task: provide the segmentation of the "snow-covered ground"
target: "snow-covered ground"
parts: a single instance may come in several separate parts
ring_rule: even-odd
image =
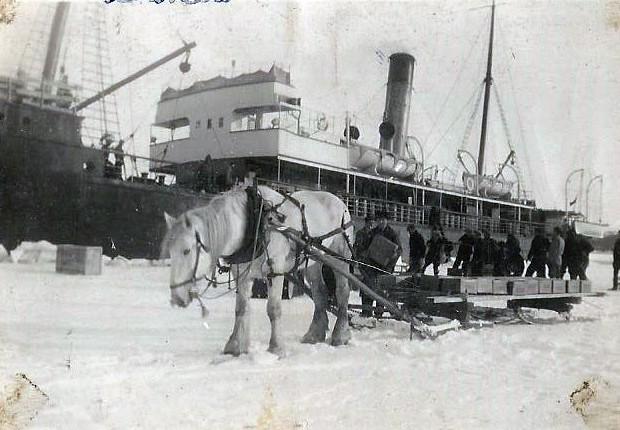
[[[512,429],[587,428],[620,428],[620,294],[610,293],[607,297],[587,299],[574,310],[574,321],[567,323],[548,313],[539,313],[550,324],[514,325],[450,332],[433,341],[409,340],[408,327],[395,322],[380,322],[376,329],[355,330],[349,346],[334,348],[327,344],[307,345],[298,343],[311,319],[312,303],[306,296],[283,302],[283,317],[289,356],[280,360],[266,351],[269,333],[264,299],[252,300],[253,345],[249,355],[236,359],[220,354],[233,324],[234,293],[207,303],[210,311],[206,326],[197,306],[185,310],[169,307],[168,268],[144,262],[105,264],[102,276],[73,276],[54,273],[53,262],[24,264],[5,262],[0,264],[0,424],[9,427],[16,409],[30,428],[76,429],[165,429],[192,428],[215,429],[334,429],[491,428]],[[49,400],[25,406],[15,396],[16,374],[24,374],[48,396]],[[611,287],[611,256],[594,253],[589,271],[596,291]],[[585,382],[594,380],[594,399],[584,403],[585,419],[571,406],[570,394]]]

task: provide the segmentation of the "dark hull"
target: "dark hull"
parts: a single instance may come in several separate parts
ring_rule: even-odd
[[[104,177],[99,165],[89,172],[83,168],[85,162],[96,162],[102,158],[101,151],[79,146],[71,146],[45,140],[23,137],[3,137],[0,141],[0,146],[3,156],[0,162],[0,241],[7,249],[12,249],[22,241],[46,240],[56,244],[72,244],[102,246],[105,254],[110,256],[121,255],[131,258],[157,258],[165,229],[164,211],[176,216],[188,209],[206,204],[211,196],[173,187],[128,182]]]

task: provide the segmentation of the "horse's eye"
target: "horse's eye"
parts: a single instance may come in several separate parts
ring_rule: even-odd
[[[185,249],[183,252],[184,255],[188,255],[190,253],[190,249]]]

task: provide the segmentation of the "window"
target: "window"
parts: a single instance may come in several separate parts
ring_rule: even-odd
[[[202,121],[198,120],[195,122],[195,128],[200,128],[201,122]]]
[[[219,128],[223,128],[224,124],[224,119],[223,117],[219,117],[218,122],[218,126]]]
[[[211,129],[212,127],[212,120],[213,119],[209,118],[207,120],[207,129]]]

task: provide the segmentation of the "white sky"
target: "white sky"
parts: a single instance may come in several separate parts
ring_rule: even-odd
[[[150,121],[154,120],[155,104],[165,86],[187,86],[195,80],[231,73],[231,60],[235,59],[237,73],[269,67],[273,61],[291,69],[293,82],[304,100],[304,105],[333,114],[351,111],[359,117],[363,136],[367,142],[378,142],[377,128],[383,112],[389,54],[403,50],[415,56],[414,93],[409,132],[423,141],[428,164],[456,167],[455,154],[461,143],[472,106],[462,109],[483,78],[490,11],[485,0],[471,0],[467,2],[446,0],[397,2],[275,2],[232,0],[227,4],[210,3],[194,5],[141,3],[104,5],[100,0],[99,9],[107,13],[111,33],[109,39],[113,74],[117,80],[180,47],[179,35],[198,44],[191,57],[192,71],[181,79],[176,60],[117,93],[123,134],[140,125],[137,135],[141,153],[146,153]],[[523,1],[503,1],[497,6],[494,76],[527,188],[532,191],[540,207],[564,207],[564,180],[571,169],[586,168],[584,186],[595,173],[604,175],[604,220],[613,225],[620,223],[620,103],[620,3],[585,1]],[[0,67],[14,70],[27,37],[34,5],[20,2],[15,23],[0,27]],[[508,151],[496,103],[491,105],[486,171],[490,174]],[[477,153],[480,117],[476,118],[467,149]],[[598,219],[598,193],[594,187],[590,201],[591,213]]]

